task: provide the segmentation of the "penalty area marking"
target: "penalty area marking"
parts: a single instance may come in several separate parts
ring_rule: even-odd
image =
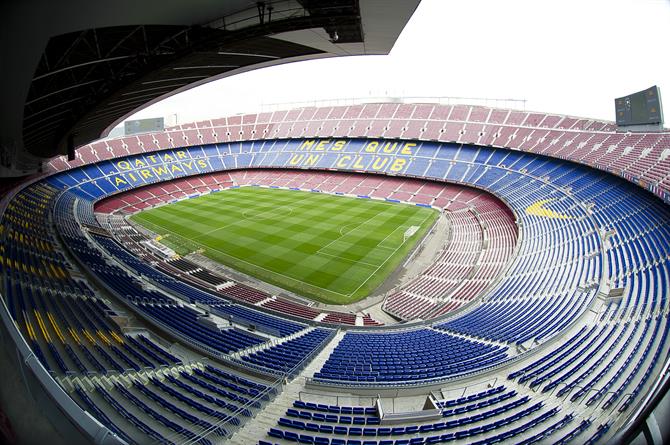
[[[349,223],[342,226],[339,229],[340,236],[334,239],[327,244],[323,246],[315,252],[317,254],[324,253],[322,252],[333,244],[340,241],[345,236],[356,230],[362,226],[366,224],[381,214],[380,212],[363,221],[359,223]],[[350,226],[356,224],[356,226],[352,229],[343,233],[343,229]],[[330,256],[336,256],[331,254]]]
[[[413,225],[406,229],[404,225],[398,227],[392,231],[374,247],[376,249],[381,248],[391,250],[391,252],[381,264],[375,264],[362,261],[353,260],[337,255],[330,254],[322,251],[327,247],[340,240],[344,235],[336,239],[316,252],[317,255],[324,255],[357,264],[361,264],[375,268],[374,270],[363,283],[351,293],[348,296],[352,295],[360,289],[372,276],[376,274],[381,267],[392,257],[405,244],[407,240],[416,233],[424,222],[428,219],[429,215],[428,214],[419,225]],[[399,229],[405,229],[403,241],[394,248],[380,245],[384,242]],[[367,223],[371,218],[357,226],[348,233]],[[342,227],[348,226],[353,224],[348,224]],[[341,228],[339,233],[342,233]]]
[[[319,255],[323,255],[335,258],[356,264],[361,264],[375,268],[378,267],[378,264],[369,263],[364,261],[356,260],[349,259],[342,256],[332,254],[324,252],[318,252],[315,254]]]
[[[403,226],[398,227],[379,243],[378,248],[392,250],[391,254],[378,266],[371,263],[361,262],[360,263],[371,267],[376,267],[370,275],[355,289],[350,294],[345,294],[313,284],[298,279],[264,267],[234,256],[222,250],[205,245],[195,240],[200,237],[205,235],[250,219],[246,218],[234,222],[222,227],[217,228],[193,238],[188,238],[171,230],[152,223],[151,224],[164,230],[172,234],[176,237],[191,242],[200,246],[204,249],[215,251],[223,255],[247,264],[251,266],[282,277],[300,284],[301,285],[344,297],[349,298],[362,288],[394,255],[405,243],[404,241],[394,249],[384,246],[379,246],[383,242],[399,228]],[[335,242],[341,239],[344,235],[340,236],[314,253],[329,256],[352,262],[359,263],[358,261],[347,259],[321,251]],[[380,214],[376,214],[346,233],[350,233],[379,215]],[[427,215],[419,225],[419,227],[427,220],[430,215]],[[352,224],[348,224],[339,228],[342,235],[342,229]],[[259,214],[276,211],[276,208]],[[383,203],[390,205],[397,205],[394,203]]]
[[[380,270],[389,259],[393,257],[396,252],[404,245],[404,242],[398,246],[387,258],[382,264],[375,269],[362,284],[348,295],[349,297],[359,290],[359,289],[364,285]],[[423,225],[430,215],[429,213],[419,225],[420,228]]]
[[[340,237],[342,237],[352,231],[356,230],[357,227],[367,222],[369,219],[361,223],[349,223],[344,225],[340,227],[339,231]],[[348,231],[343,230],[346,228],[350,226],[354,226],[355,227]]]

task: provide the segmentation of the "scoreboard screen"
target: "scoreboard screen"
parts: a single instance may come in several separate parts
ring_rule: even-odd
[[[660,89],[656,86],[655,86],[639,92],[615,99],[615,104],[616,122],[618,126],[639,125],[647,125],[662,124],[663,120],[660,95]]]
[[[141,133],[160,131],[164,130],[164,118],[154,118],[135,120],[126,121],[124,124],[124,129],[125,135],[131,135]]]

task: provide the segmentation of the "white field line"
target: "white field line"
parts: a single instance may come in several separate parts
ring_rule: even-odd
[[[220,250],[213,248],[205,246],[199,243],[204,249],[214,250],[224,255],[245,263],[253,267],[256,267],[266,271],[267,272],[281,276],[288,279],[296,282],[302,285],[319,289],[342,296],[346,297],[349,295],[335,291],[305,282],[295,278],[283,274],[272,270],[270,270],[258,265],[236,257]]]
[[[238,219],[230,223],[203,233],[191,239],[192,241],[196,239],[201,237],[206,236],[215,232],[235,225],[241,222],[250,220],[267,219],[260,215],[270,214],[270,215],[276,212],[280,209],[288,209],[288,213],[289,215],[293,212],[293,208],[288,205],[284,205],[277,208],[266,210],[261,212],[257,215],[253,216],[247,216],[248,211],[249,213],[253,209],[248,209],[243,212],[242,213],[243,218]],[[300,200],[300,201],[304,201],[304,198]]]
[[[322,251],[326,246],[325,246],[315,253],[318,255],[324,255],[343,260],[349,262],[357,264],[361,264],[377,268],[380,265],[364,261],[358,260],[354,260],[338,255],[327,253]],[[380,245],[383,243],[396,231],[405,226],[399,226],[391,232],[374,247],[370,250],[377,249],[385,249],[393,251],[391,255],[397,251],[397,248],[388,247]],[[342,236],[327,245],[332,245],[333,242],[341,240]],[[398,247],[402,246],[403,242]]]
[[[365,284],[369,281],[372,276],[376,274],[380,268],[386,264],[390,258],[392,258],[397,251],[398,250],[404,245],[404,241],[390,254],[382,264],[375,269],[362,284],[347,296],[349,296],[353,295],[356,292]],[[419,227],[423,225],[430,215],[430,212],[419,225]]]
[[[213,233],[227,228],[238,224],[245,221],[261,219],[268,219],[259,216],[269,213],[276,213],[280,209],[288,209],[288,213],[289,215],[293,212],[293,208],[289,206],[281,206],[281,207],[265,211],[255,216],[250,217],[245,215],[249,210],[243,212],[243,218],[237,219],[237,220],[225,225],[211,230],[203,233],[191,239],[193,240],[209,235]]]
[[[361,226],[368,223],[372,219],[378,216],[381,212],[360,223],[353,229],[343,234],[343,229],[347,227],[357,223],[351,223],[341,226],[339,230],[340,236],[321,248],[316,252],[317,254],[328,247],[332,244],[338,241],[344,236],[352,232],[357,229]],[[399,202],[389,202],[376,199],[371,199],[374,203],[380,205],[393,206],[402,205],[413,206],[413,203]],[[382,248],[391,249],[384,246],[379,246],[383,241],[383,240],[377,245]],[[321,192],[333,196],[339,196],[341,195],[336,195],[325,192]],[[342,197],[353,199],[358,199],[348,196],[344,196]]]
[[[345,294],[305,282],[272,270],[270,270],[261,266],[247,261],[215,248],[210,247],[196,241],[195,238],[189,238],[155,224],[151,223],[162,230],[164,230],[180,238],[193,242],[206,250],[213,250],[233,259],[263,270],[272,274],[275,274],[305,286],[314,288],[345,297],[351,297],[356,292],[375,275],[380,268],[384,266],[388,261],[404,244],[404,242],[400,244],[397,248],[393,250],[389,256],[369,275],[367,279],[360,284],[355,290],[348,294]],[[315,253],[322,254],[321,250],[341,238],[340,237],[320,249]],[[430,215],[429,213],[419,225],[420,226],[427,220]],[[376,215],[363,222],[359,226],[366,223],[371,219],[379,215],[378,213]],[[396,204],[394,203],[381,202],[390,205]],[[325,254],[327,255],[335,257],[334,255]],[[372,265],[373,268],[376,265]],[[337,257],[343,259],[345,258]]]
[[[402,226],[399,226],[387,235],[384,239],[379,242],[375,248],[383,248],[391,250],[394,248],[390,247],[382,246],[383,243],[394,233],[398,230],[398,229],[406,227],[404,225],[400,225]],[[405,242],[403,240],[403,242],[399,244],[401,245]]]
[[[214,248],[205,245],[192,239],[187,238],[172,231],[168,229],[162,228],[162,230],[166,230],[171,233],[180,238],[182,238],[188,241],[191,241],[200,246],[206,250],[212,250],[220,253],[226,256],[247,264],[253,267],[261,269],[272,274],[278,275],[288,279],[296,282],[302,285],[315,288],[345,297],[348,297],[349,295],[308,283],[302,281],[297,279],[272,270],[270,270],[259,265],[255,264],[234,256],[230,254],[219,249]]]
[[[213,250],[233,259],[263,270],[272,274],[275,274],[283,277],[305,286],[315,288],[345,297],[348,297],[349,295],[308,283],[272,270],[270,270],[259,265],[255,264],[234,256],[221,250],[207,246],[195,240],[195,238],[188,238],[166,228],[164,228],[156,224],[150,223],[157,227],[170,233],[178,237],[194,243],[200,246],[206,250]]]
[[[341,236],[333,240],[315,252],[316,255],[323,255],[343,260],[355,264],[361,264],[379,269],[377,264],[349,259],[339,255],[335,255],[323,251],[350,233],[358,229],[380,215],[378,213],[358,224],[351,230],[343,234],[343,229],[357,223],[350,223],[340,227],[339,232]],[[375,248],[381,247],[379,248],[391,249],[384,246],[379,246],[396,230],[394,230],[381,241],[378,244]],[[388,203],[384,202],[384,204],[392,205],[395,203]]]
[[[339,259],[345,261],[357,264],[361,264],[376,268],[379,265],[371,263],[370,263],[363,261],[359,261],[350,259],[337,255],[335,255],[323,252],[319,252],[318,255],[323,255],[328,256]]]
[[[374,217],[374,216],[367,220],[360,223],[352,223],[346,224],[340,227],[339,231],[340,237],[341,237],[350,232],[353,231],[359,226],[365,223],[370,219]],[[355,224],[355,227],[351,230],[346,232],[342,231],[347,227],[350,226],[354,226]]]
[[[340,235],[339,237],[334,239],[330,242],[324,246],[319,249],[315,254],[321,254],[323,250],[327,249],[329,247],[333,244],[340,241],[347,235],[353,232],[369,222],[375,218],[379,216],[380,213],[377,213],[369,218],[362,222],[357,224],[353,229],[345,233],[342,233],[342,229],[357,223],[350,223],[340,227],[339,231]],[[334,257],[335,255],[330,254]]]

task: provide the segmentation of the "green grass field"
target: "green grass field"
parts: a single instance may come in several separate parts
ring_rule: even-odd
[[[214,260],[265,281],[316,300],[333,304],[347,304],[364,298],[386,279],[438,218],[438,211],[417,206],[299,191],[253,187],[244,187],[224,191],[144,211],[132,216],[132,220],[162,236],[161,241],[182,255],[197,250]],[[416,233],[404,241],[406,230],[413,226],[418,226]]]

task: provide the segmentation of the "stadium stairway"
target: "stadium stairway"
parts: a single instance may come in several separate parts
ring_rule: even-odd
[[[313,375],[321,369],[330,356],[330,353],[338,346],[340,342],[344,337],[347,331],[339,330],[338,331],[330,342],[326,346],[311,362],[304,370],[301,375],[304,377],[313,377]]]
[[[272,296],[268,297],[253,304],[256,306],[262,306],[268,302],[276,300],[278,298],[275,296]]]
[[[245,349],[240,350],[230,354],[231,357],[236,358],[240,358],[259,351],[267,349],[271,347],[276,346],[307,334],[316,329],[312,327],[308,327],[297,332],[293,334],[271,340],[271,341],[263,343],[259,345],[254,345],[249,347]]]
[[[127,383],[135,379],[143,381],[147,381],[153,377],[158,377],[162,378],[167,375],[178,375],[183,371],[192,374],[194,368],[205,370],[203,363],[192,363],[150,370],[143,370],[139,372],[128,371],[122,374],[99,376],[88,376],[80,375],[56,377],[56,380],[67,390],[71,392],[78,386],[92,390],[97,384],[112,390],[114,383]]]
[[[428,326],[425,328],[435,331],[439,333],[447,333],[455,337],[462,338],[466,340],[475,341],[493,346],[498,346],[502,347],[511,346],[507,343],[490,339],[486,339],[479,337],[471,335],[466,334],[452,330],[446,329],[439,329],[434,326]],[[511,347],[508,352],[511,358],[516,355],[516,351]]]
[[[260,440],[267,439],[267,431],[271,428],[277,425],[279,418],[285,415],[287,409],[293,406],[293,402],[300,399],[300,394],[303,390],[305,386],[305,377],[311,377],[318,372],[345,335],[346,331],[339,330],[325,347],[314,358],[303,370],[299,376],[286,384],[283,388],[281,393],[274,399],[272,404],[268,404],[266,408],[255,417],[247,422],[243,427],[234,434],[230,440],[231,444],[240,445],[257,444]]]

